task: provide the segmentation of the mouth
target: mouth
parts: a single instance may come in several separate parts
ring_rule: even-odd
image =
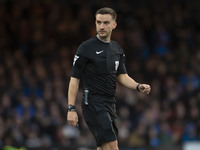
[[[98,33],[102,34],[107,32],[105,31],[99,31]]]

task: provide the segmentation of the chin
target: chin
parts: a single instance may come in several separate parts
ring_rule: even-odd
[[[107,38],[108,35],[106,34],[98,34],[100,38]]]

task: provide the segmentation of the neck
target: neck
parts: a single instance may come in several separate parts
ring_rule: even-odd
[[[97,33],[97,38],[103,42],[108,43],[110,42],[110,38],[106,37],[108,38],[104,38],[100,37]]]

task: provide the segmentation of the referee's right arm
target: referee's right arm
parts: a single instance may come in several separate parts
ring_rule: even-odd
[[[88,62],[88,58],[87,58],[88,53],[87,52],[88,48],[84,46],[86,45],[85,44],[81,44],[77,50],[76,55],[74,57],[73,65],[71,73],[71,78],[69,83],[68,94],[68,103],[67,120],[69,124],[73,126],[77,126],[78,124],[78,116],[75,109],[76,99],[79,87],[80,80],[87,64]]]
[[[71,77],[69,85],[68,94],[68,106],[70,105],[75,106],[76,98],[78,92],[80,79],[79,79],[72,77]],[[68,123],[73,126],[76,126],[78,122],[78,116],[76,112],[77,111],[68,111],[67,116]]]

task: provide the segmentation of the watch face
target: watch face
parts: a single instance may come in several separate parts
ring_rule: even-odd
[[[71,109],[75,109],[75,106],[71,105],[68,105],[68,109],[70,110]]]

